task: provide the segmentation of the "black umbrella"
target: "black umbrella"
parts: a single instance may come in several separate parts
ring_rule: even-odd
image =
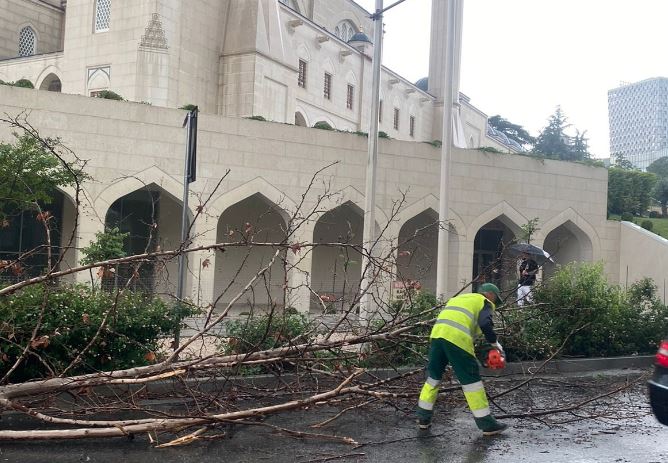
[[[549,253],[541,248],[531,244],[527,243],[517,243],[509,246],[509,249],[519,254],[525,253],[531,256],[537,256],[548,260],[553,261]]]

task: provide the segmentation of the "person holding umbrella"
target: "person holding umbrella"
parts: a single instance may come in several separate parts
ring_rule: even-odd
[[[546,261],[554,262],[549,253],[537,246],[527,243],[517,243],[509,246],[510,251],[519,254],[521,258],[518,269],[519,276],[518,280],[517,297],[517,304],[520,306],[532,302],[532,286],[534,285],[539,268],[539,266],[535,259],[539,259],[542,264]]]
[[[531,293],[532,287],[536,281],[536,277],[539,267],[535,260],[532,259],[528,253],[523,253],[521,256],[521,261],[519,267],[519,274],[517,294],[517,302],[518,306],[522,306],[526,303],[529,304],[533,302],[533,297]]]

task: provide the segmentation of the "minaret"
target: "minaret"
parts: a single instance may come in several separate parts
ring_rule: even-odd
[[[428,81],[428,92],[436,98],[436,104],[433,128],[433,137],[440,140],[442,136],[442,110],[443,100],[447,86],[453,93],[453,99],[458,119],[459,111],[459,73],[461,58],[462,28],[463,18],[463,0],[432,0],[429,68]],[[444,77],[445,73],[446,53],[445,41],[447,22],[447,5],[448,1],[455,1],[456,20],[455,43],[455,71],[453,81],[446,83]]]
[[[428,91],[442,103],[444,93],[443,88],[443,81],[445,62],[445,39],[447,2],[452,0],[432,0],[431,21],[430,44],[429,72],[428,77]]]

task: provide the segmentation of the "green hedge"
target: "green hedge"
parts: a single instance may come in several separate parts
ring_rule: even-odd
[[[519,309],[510,309],[505,312],[506,333],[502,341],[510,360],[545,359],[563,345],[562,356],[579,357],[590,357],[649,354],[655,353],[658,342],[668,333],[668,309],[656,296],[656,288],[650,279],[643,280],[631,286],[628,291],[608,283],[601,264],[571,264],[558,269],[554,275],[542,285],[535,288],[534,295],[535,305]],[[575,333],[576,328],[585,326]]]
[[[363,366],[383,368],[408,365],[419,365],[425,363],[428,350],[428,342],[431,325],[418,326],[407,332],[405,338],[376,341],[370,344]],[[432,294],[424,291],[417,294],[407,302],[394,302],[391,307],[397,319],[407,318],[413,324],[436,317],[438,311],[428,311],[438,304],[436,297]],[[373,323],[372,327],[378,331],[386,327],[386,322],[380,320]]]
[[[37,338],[31,350],[42,358],[57,375],[81,352],[94,336],[106,312],[114,306],[116,294],[100,291],[95,291],[86,286],[47,287],[42,285],[34,285],[0,299],[0,376],[4,375],[19,356],[23,348],[29,341],[44,302],[47,306]],[[176,323],[172,310],[160,299],[142,294],[128,292],[119,296],[116,307],[109,318],[108,327],[85,355],[81,364],[69,372],[73,374],[126,368],[147,364],[155,360],[161,337],[171,335]],[[10,380],[15,381],[47,377],[53,374],[35,355],[31,355],[13,374]]]
[[[300,342],[305,342],[313,337],[306,334],[311,330],[311,326],[306,316],[297,312],[293,309],[288,308],[282,313],[251,315],[244,319],[234,320],[227,323],[227,332],[229,339],[223,350],[227,354],[242,354],[281,347],[289,345],[290,341],[301,335],[305,336]]]

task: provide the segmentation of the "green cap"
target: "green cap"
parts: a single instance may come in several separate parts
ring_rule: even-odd
[[[491,292],[492,293],[496,295],[497,301],[495,302],[502,304],[504,302],[499,289],[497,286],[491,283],[484,283],[479,287],[478,292],[479,293]]]

